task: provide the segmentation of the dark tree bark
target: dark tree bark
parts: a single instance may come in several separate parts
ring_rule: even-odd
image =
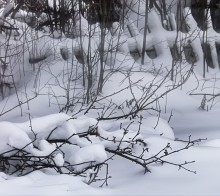
[[[85,10],[87,17],[88,22],[91,24],[93,24],[97,22],[102,23],[104,22],[107,27],[109,27],[113,24],[112,23],[120,20],[120,15],[121,17],[120,11],[122,8],[123,7],[120,1],[121,0],[92,0],[94,1],[88,0],[84,0],[84,1],[88,6],[87,10]],[[105,21],[102,20],[104,19]]]

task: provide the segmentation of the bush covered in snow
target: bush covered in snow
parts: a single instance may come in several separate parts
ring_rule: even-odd
[[[160,164],[166,163],[177,166],[191,172],[195,172],[186,168],[186,165],[192,162],[174,163],[166,159],[170,155],[193,146],[196,141],[191,141],[179,148],[172,149],[172,142],[174,142],[174,136],[171,128],[167,125],[165,121],[161,119],[152,117],[148,119],[149,124],[149,128],[142,129],[134,131],[130,130],[129,126],[112,132],[105,131],[96,120],[85,116],[80,117],[77,119],[62,113],[31,119],[28,122],[20,123],[0,122],[0,136],[1,140],[0,151],[0,167],[1,171],[10,174],[24,175],[37,170],[42,170],[48,168],[52,168],[57,172],[62,174],[77,175],[83,176],[88,184],[100,180],[99,172],[102,167],[106,167],[106,175],[103,184],[106,184],[109,177],[108,168],[108,161],[116,156],[120,156],[128,161],[131,161],[143,167],[143,173],[150,172],[148,166],[155,163]],[[156,148],[151,148],[153,138],[159,141],[160,137],[164,138],[164,143],[159,144]]]

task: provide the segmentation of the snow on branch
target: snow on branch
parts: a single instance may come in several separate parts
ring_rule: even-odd
[[[10,174],[24,175],[33,171],[42,169],[51,168],[59,173],[73,175],[78,175],[85,177],[85,181],[90,184],[100,179],[99,172],[101,167],[106,167],[106,176],[102,179],[104,184],[108,185],[107,181],[110,177],[108,174],[108,161],[115,156],[119,156],[127,160],[135,163],[143,168],[145,173],[150,171],[150,164],[168,164],[176,166],[180,169],[195,173],[196,172],[187,168],[187,165],[193,163],[194,161],[180,163],[176,163],[165,158],[171,155],[187,149],[193,146],[198,140],[191,141],[190,137],[186,144],[180,143],[180,148],[172,147],[174,137],[173,133],[164,120],[160,119],[157,120],[157,133],[162,131],[165,137],[157,136],[152,131],[143,137],[144,132],[141,128],[135,131],[130,130],[130,125],[122,129],[111,132],[106,131],[102,129],[97,120],[83,116],[76,119],[62,113],[31,119],[28,122],[20,123],[0,122],[0,171]],[[153,126],[155,119],[149,119],[149,129],[154,129],[150,124]],[[168,132],[164,132],[164,129],[166,128]]]
[[[197,25],[197,23],[193,17],[191,11],[188,7],[183,9],[183,17],[182,21],[177,22],[186,22],[188,29],[187,33],[182,32],[177,29],[176,21],[172,13],[170,15],[171,26],[173,30],[167,30],[163,27],[159,17],[155,9],[151,9],[148,14],[148,22],[147,24],[149,31],[146,37],[146,50],[150,50],[155,49],[157,56],[156,58],[152,59],[146,54],[145,62],[150,66],[153,64],[159,65],[163,64],[164,67],[168,67],[169,70],[171,66],[173,58],[170,49],[176,45],[179,52],[183,59],[186,57],[183,51],[183,47],[191,46],[196,59],[195,65],[202,66],[204,63],[204,52],[202,48],[202,44],[206,43],[210,46],[211,52],[211,57],[214,67],[219,67],[219,63],[217,57],[217,53],[215,44],[220,42],[220,34],[216,32],[213,28],[209,9],[207,12],[208,14],[206,18],[208,26],[206,31],[202,31]],[[133,51],[138,50],[140,55],[143,47],[143,34],[139,32],[140,26],[138,30],[136,26],[136,21],[130,20],[127,24],[131,36],[128,40],[129,51]],[[141,10],[137,10],[133,11],[130,15],[136,15],[143,12],[143,7],[140,7]],[[205,58],[206,65],[207,63]]]

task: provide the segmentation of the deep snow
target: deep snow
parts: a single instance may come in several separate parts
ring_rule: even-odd
[[[142,112],[143,118],[143,123],[140,130],[141,135],[149,146],[149,152],[146,156],[154,155],[169,143],[172,149],[181,148],[185,143],[174,139],[187,140],[190,134],[193,139],[207,139],[186,150],[174,154],[166,159],[174,162],[181,163],[187,161],[196,161],[186,167],[197,173],[195,174],[171,165],[166,164],[162,166],[158,164],[153,164],[149,166],[151,173],[144,174],[143,169],[135,164],[117,157],[109,161],[109,173],[111,177],[108,182],[109,186],[100,188],[98,182],[88,186],[83,178],[57,174],[50,170],[37,171],[22,177],[10,176],[4,173],[0,173],[0,195],[106,195],[208,195],[219,195],[220,157],[220,123],[219,119],[220,113],[220,106],[218,97],[213,101],[207,102],[209,112],[199,109],[203,96],[188,95],[192,93],[213,93],[213,85],[217,94],[220,74],[217,68],[209,71],[206,76],[206,80],[203,79],[201,69],[201,57],[197,62],[194,75],[180,88],[161,98],[160,103],[160,119],[154,111]],[[76,164],[86,161],[102,162],[110,155],[104,151],[104,147],[115,148],[120,140],[130,141],[137,132],[139,124],[135,121],[130,127],[131,131],[124,137],[120,126],[125,127],[131,122],[126,120],[99,122],[99,133],[104,137],[117,140],[114,145],[110,142],[94,140],[94,144],[90,146],[89,142],[80,139],[74,134],[83,132],[88,130],[90,126],[98,124],[95,118],[99,110],[91,111],[85,116],[81,114],[75,115],[76,119],[70,119],[70,115],[82,105],[77,105],[67,114],[58,113],[65,103],[66,90],[69,78],[65,78],[71,65],[67,63],[73,60],[73,71],[81,73],[82,69],[74,57],[65,63],[57,52],[63,46],[73,47],[77,50],[79,40],[62,39],[62,42],[56,40],[51,44],[51,38],[44,37],[38,44],[39,50],[43,45],[45,50],[49,50],[48,58],[39,73],[30,74],[30,66],[27,72],[28,73],[21,81],[18,76],[19,86],[19,100],[16,94],[12,94],[0,102],[1,117],[0,128],[0,153],[15,147],[20,149],[26,146],[26,150],[34,155],[46,155],[52,153],[55,147],[44,140],[55,127],[59,127],[52,136],[53,139],[71,137],[70,141],[79,146],[70,148],[64,145],[63,149],[66,153],[66,157],[59,153],[54,155],[53,160],[57,166],[62,166],[65,158]],[[106,96],[110,99],[103,100],[102,104],[106,105],[111,101],[116,104],[123,106],[124,102],[142,96],[141,85],[150,84],[153,80],[157,85],[163,78],[163,73],[155,78],[155,70],[139,69],[140,64],[131,57],[128,53],[132,46],[132,39],[128,40],[125,34],[120,38],[123,44],[115,56],[106,60],[107,65],[123,70],[112,75],[105,84],[101,98]],[[158,35],[157,39],[150,34],[147,41],[151,45],[161,42],[157,48],[161,55],[154,61],[156,70],[161,66],[161,61],[168,65],[172,61],[170,52],[167,48],[170,42],[158,40],[160,35],[172,36],[174,32],[168,32],[163,30],[156,13],[152,12],[150,16],[150,28]],[[38,133],[37,150],[31,143],[31,132],[30,125],[35,133]],[[173,84],[170,80],[166,80],[157,93],[159,95],[167,90],[167,85]],[[39,95],[32,100],[9,111],[21,101],[26,101],[27,97],[35,97],[35,91]],[[137,47],[141,52],[143,37],[141,34],[136,37]],[[93,39],[91,55],[95,55],[97,37]],[[86,45],[88,41],[85,27],[85,36],[83,40],[84,51],[88,53]],[[113,42],[112,48],[117,40],[109,35],[107,42]],[[132,90],[128,88],[130,81],[137,83]],[[29,82],[25,89],[21,87],[26,78]],[[76,97],[81,95],[81,88],[73,94]],[[125,89],[114,96],[108,96],[122,89]],[[85,165],[80,165],[76,169],[81,171]],[[201,48],[194,45],[196,51],[201,52]],[[132,71],[128,78],[125,74],[128,70]],[[53,61],[52,55],[58,55],[57,60]],[[81,81],[77,81],[76,87],[81,87]],[[184,73],[189,69],[189,65],[185,65]],[[143,26],[143,18],[138,22]],[[147,57],[147,65],[152,64]],[[126,141],[121,147],[127,147]],[[25,59],[25,67],[29,63]],[[190,28],[194,28],[194,22]],[[119,115],[121,110],[116,111]],[[51,54],[49,49],[53,49]],[[25,52],[25,57],[29,56]],[[77,73],[73,80],[77,78]],[[37,88],[32,88],[37,84]],[[105,175],[103,170],[101,175]]]

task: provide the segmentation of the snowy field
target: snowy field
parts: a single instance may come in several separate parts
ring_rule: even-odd
[[[4,21],[4,16],[10,8],[10,3],[0,10],[2,20],[4,24],[15,22],[19,35],[14,31],[8,41],[8,45],[0,48],[2,54],[9,54],[12,67],[0,71],[7,76],[6,82],[0,77],[1,83],[14,85],[11,90],[6,84],[6,95],[0,100],[0,195],[23,196],[29,196],[40,195],[44,196],[59,195],[66,196],[79,195],[96,195],[127,196],[131,195],[168,196],[220,196],[219,180],[220,176],[220,101],[219,97],[220,72],[218,67],[210,68],[203,78],[203,55],[200,40],[197,36],[203,33],[199,31],[196,23],[192,16],[189,8],[185,9],[186,21],[189,27],[189,32],[181,34],[185,43],[192,42],[192,47],[197,56],[196,63],[192,65],[187,62],[177,62],[174,69],[174,79],[170,79],[173,60],[170,50],[176,40],[177,31],[168,31],[163,28],[157,13],[152,9],[149,13],[148,24],[149,30],[146,41],[147,49],[154,47],[158,57],[152,59],[145,55],[145,64],[141,64],[141,58],[135,58],[134,51],[142,52],[144,18],[140,16],[137,27],[133,21],[137,19],[136,10],[143,14],[145,5],[141,2],[128,13],[128,27],[121,31],[119,22],[113,24],[104,41],[103,49],[107,54],[105,58],[105,81],[101,92],[94,96],[98,88],[99,77],[101,62],[96,57],[100,42],[100,28],[92,26],[90,30],[94,33],[91,39],[88,34],[88,21],[84,18],[76,23],[76,33],[84,33],[81,37],[68,38],[61,34],[58,39],[55,33],[51,36],[50,32],[38,32],[27,30],[24,37],[22,33],[29,28],[23,20],[27,17],[27,13],[23,11],[18,12],[15,20],[7,18],[8,23]],[[89,55],[95,62],[96,67],[92,71],[92,87],[88,87],[90,81],[84,81],[84,68],[81,63],[86,60]],[[209,42],[210,46],[215,43],[212,38],[219,36],[210,25],[207,30],[211,35]],[[0,35],[0,44],[5,44],[9,34],[5,32]],[[211,49],[214,64],[218,64],[215,50]],[[32,63],[41,55],[45,58],[37,63]],[[126,158],[119,153],[125,152]],[[16,53],[22,49],[22,55]],[[128,29],[132,35],[128,37]],[[14,159],[8,161],[8,156]],[[139,113],[134,112],[140,108]],[[182,46],[178,46],[180,51]]]
[[[200,144],[173,155],[170,159],[177,162],[192,161],[197,161],[186,167],[196,172],[196,174],[192,173],[171,165],[150,165],[151,173],[144,174],[143,169],[135,164],[129,162],[117,157],[113,160],[109,162],[109,172],[112,177],[108,183],[108,187],[99,188],[99,184],[86,185],[80,177],[73,177],[66,175],[58,175],[49,171],[37,171],[23,177],[14,177],[1,173],[1,182],[0,195],[90,195],[211,195],[219,195],[220,157],[219,158],[220,148],[220,134],[219,130],[220,124],[219,118],[220,112],[217,104],[213,110],[208,112],[197,109],[199,106],[198,101],[186,95],[182,101],[172,99],[172,103],[168,109],[173,111],[173,117],[170,122],[173,129],[175,137],[186,141],[190,134],[194,138],[207,138],[207,141],[201,142]],[[183,143],[159,136],[149,131],[150,135],[146,137],[153,150],[158,151],[168,142],[176,148],[183,145]],[[146,135],[148,130],[153,129],[149,125],[153,123],[153,119],[145,121],[142,127]],[[183,96],[183,91],[173,92],[172,96],[176,97]],[[161,123],[159,131],[163,132],[167,125]],[[167,120],[169,114],[162,113],[162,117]],[[13,120],[14,116],[11,120],[9,115],[8,118],[9,121]],[[41,111],[47,114],[47,109],[46,111]],[[15,120],[18,121],[19,117]],[[43,121],[42,123],[48,123]]]
[[[141,132],[147,143],[151,153],[155,153],[170,143],[172,149],[178,149],[185,145],[185,142],[174,140],[177,139],[187,141],[190,134],[193,139],[207,139],[190,148],[174,154],[167,159],[173,162],[180,163],[187,161],[196,161],[186,166],[189,169],[196,172],[196,174],[169,164],[159,165],[161,164],[153,164],[149,166],[151,172],[144,174],[144,169],[134,163],[129,162],[119,157],[115,157],[109,161],[109,174],[111,177],[108,181],[108,186],[99,187],[101,183],[98,182],[88,186],[81,177],[73,177],[62,174],[57,174],[49,170],[37,171],[22,177],[11,176],[1,173],[1,182],[0,195],[84,195],[211,195],[219,195],[220,157],[219,158],[220,148],[220,123],[219,119],[220,113],[218,102],[209,112],[199,109],[202,97],[185,95],[189,90],[186,84],[183,90],[174,90],[167,98],[168,105],[161,103],[161,109],[166,107],[166,112],[162,109],[161,118],[157,124],[158,117],[152,117],[147,114],[143,113],[144,117],[143,123],[141,127]],[[2,116],[4,121],[15,122],[16,126],[24,130],[29,125],[28,116],[26,113],[30,112],[24,108],[24,116],[19,116],[19,109],[15,110],[6,115]],[[33,117],[32,124],[34,130],[39,132],[43,129],[57,125],[64,119],[56,115],[49,117],[50,121],[44,118],[36,119],[36,124]],[[31,107],[31,114],[37,116],[50,114],[52,109],[43,104],[39,104],[41,108],[39,112],[39,107]],[[111,122],[100,122],[100,126],[107,130],[116,131],[121,121],[113,121]],[[124,96],[128,96],[129,92],[124,92],[114,98],[118,102],[123,101]],[[82,129],[87,126],[85,121],[74,124],[78,129]],[[117,81],[115,80],[109,83],[117,88]],[[125,127],[129,123],[129,120],[121,120]],[[1,122],[1,130],[10,128],[9,124],[3,127]],[[139,125],[134,123],[131,129],[136,130]],[[173,115],[170,120],[170,126],[166,123],[170,117],[171,111]],[[34,101],[33,105],[38,102],[38,98]],[[23,139],[20,134],[18,139]],[[43,100],[39,97],[39,102]],[[49,123],[47,123],[52,121],[57,123]],[[15,146],[17,141],[13,141]],[[105,172],[101,172],[103,177]],[[79,117],[83,119],[88,117]],[[21,123],[25,121],[28,123]]]

